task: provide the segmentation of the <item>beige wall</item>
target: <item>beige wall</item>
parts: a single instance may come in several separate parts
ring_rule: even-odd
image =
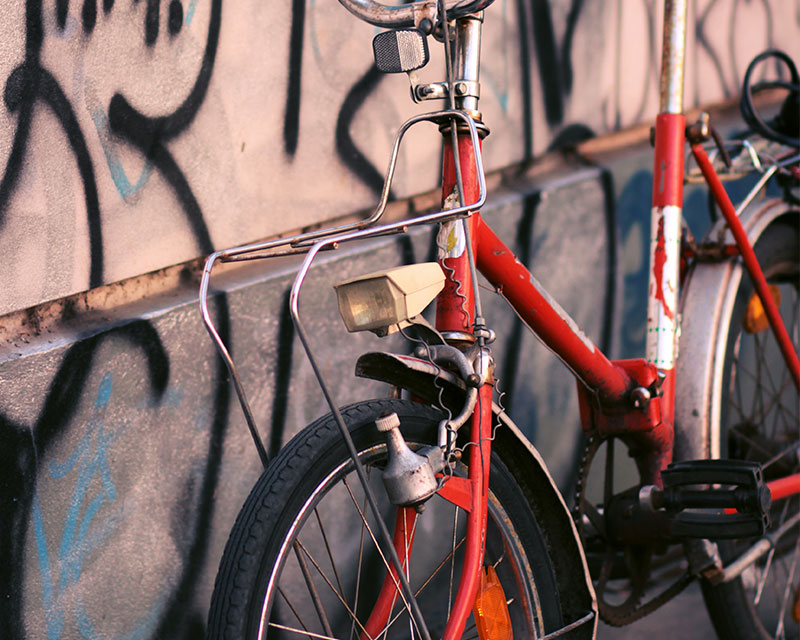
[[[414,111],[404,76],[382,77],[372,70],[370,39],[376,30],[355,20],[333,0],[309,0],[302,11],[285,2],[186,0],[167,2],[20,2],[4,2],[0,11],[0,78],[5,79],[5,105],[0,108],[0,252],[6,259],[0,274],[0,314],[191,259],[217,248],[270,235],[370,206],[374,202],[377,176],[384,171],[395,128]],[[633,125],[653,115],[657,105],[656,67],[662,3],[632,0],[579,2],[498,0],[486,14],[482,108],[493,132],[486,144],[487,167],[495,170],[541,152],[569,125],[582,125],[598,135]],[[798,8],[792,0],[698,0],[691,3],[686,102],[694,106],[733,96],[748,59],[771,43],[798,52]],[[435,186],[439,142],[415,139],[402,152],[396,196],[422,192]],[[422,72],[426,80],[441,80],[436,61]],[[96,6],[95,22],[84,19],[86,6]],[[57,5],[68,7],[62,26]],[[123,101],[136,111],[128,118]]]

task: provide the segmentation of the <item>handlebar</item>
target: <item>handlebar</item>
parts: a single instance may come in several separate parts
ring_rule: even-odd
[[[357,17],[371,24],[382,27],[393,28],[416,27],[422,18],[428,18],[434,23],[437,11],[437,2],[433,0],[423,0],[404,5],[385,5],[373,0],[338,0],[344,7]],[[448,18],[456,18],[483,10],[495,0],[447,0],[445,5]]]

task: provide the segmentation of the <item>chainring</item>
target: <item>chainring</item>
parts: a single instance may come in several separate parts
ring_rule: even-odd
[[[603,514],[608,500],[613,493],[613,478],[605,472],[604,504],[599,508],[589,502],[585,495],[592,463],[601,445],[608,442],[606,464],[613,469],[613,452],[608,454],[608,447],[613,447],[613,437],[592,434],[588,436],[578,470],[574,505],[572,514],[584,548],[595,588],[600,616],[608,625],[621,626],[629,624],[647,615],[680,593],[694,578],[686,571],[664,589],[645,600],[648,583],[651,577],[651,561],[655,551],[647,545],[620,545],[609,540],[606,534]]]

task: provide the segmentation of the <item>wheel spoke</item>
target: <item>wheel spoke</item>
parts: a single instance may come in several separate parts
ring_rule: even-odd
[[[772,451],[768,450],[760,443],[746,434],[737,426],[729,429],[734,438],[739,442],[746,443],[749,447],[747,450],[747,459],[759,458],[753,454],[760,454],[760,457],[768,457],[772,455]]]
[[[765,373],[771,392],[772,392],[770,397],[773,403],[780,396],[780,392],[773,378],[773,368],[769,365],[769,361],[767,359],[767,347],[768,337],[766,334],[762,341],[762,347],[759,353]],[[762,407],[762,415],[765,419],[769,412],[769,407],[765,408]],[[773,436],[775,435],[773,431]]]
[[[760,571],[761,574],[759,578],[755,596],[753,602],[754,606],[758,606],[760,602],[765,584],[770,571],[771,566],[775,553],[775,548],[773,547],[769,553],[764,568]]]
[[[300,551],[309,559],[319,574],[347,612],[359,627],[361,632],[368,635],[366,630],[357,618],[356,614],[350,607],[338,591],[309,551],[299,540],[294,541],[299,547]],[[326,633],[333,634],[329,626],[326,626]]]
[[[321,624],[326,634],[332,636],[333,634],[319,594],[302,552],[301,551],[302,547],[299,539],[295,539],[292,546],[300,569],[307,587]]]
[[[307,626],[302,619],[299,613],[288,598],[279,585],[277,588],[278,593],[283,599],[297,620],[299,624],[303,627],[303,630],[308,631],[308,627]]]
[[[800,422],[798,419],[800,416],[795,408],[790,407],[784,404],[783,395],[778,400],[776,406],[776,423],[778,414],[783,418],[783,434],[790,434],[793,430],[797,434],[797,426]],[[792,384],[792,381],[787,380],[786,382],[785,389],[781,392],[785,394]]]
[[[791,444],[778,453],[761,465],[761,469],[767,469],[784,457],[791,454],[792,455],[797,456],[798,449],[800,449],[800,440],[794,440]]]
[[[751,403],[751,407],[752,415],[756,415],[759,409],[759,403],[762,387],[762,381],[761,370],[762,362],[760,358],[755,353],[755,374],[753,377],[755,383],[753,387],[753,395]],[[754,351],[757,352],[758,334],[755,334],[753,338],[754,346]]]
[[[762,421],[766,422],[769,415],[774,411],[774,426],[771,434],[773,439],[779,436],[777,432],[778,420],[779,416],[785,417],[787,409],[783,404],[783,397],[792,382],[791,380],[785,380],[780,388],[776,390],[766,406],[761,416]],[[784,420],[784,424],[787,428],[790,424]]]
[[[767,418],[774,407],[780,403],[780,395],[783,390],[777,391],[773,389],[769,395],[768,402],[766,398],[767,396],[765,385],[761,384],[761,376],[760,371],[753,372],[742,366],[740,361],[738,371],[742,374],[746,374],[754,383],[754,396],[750,405],[745,406],[731,402],[730,405],[737,409],[740,420],[752,422],[754,424],[762,424]],[[759,370],[763,368],[769,371],[768,367],[758,366]]]
[[[391,575],[390,564],[386,558],[379,544],[375,535],[366,518],[365,513],[359,506],[357,502],[350,486],[345,478],[343,482],[348,491],[348,492],[353,503],[358,511],[362,521],[362,527],[366,529],[383,563],[385,568]],[[394,579],[396,587],[399,589],[399,581]]]
[[[290,627],[274,622],[269,622],[268,626],[285,631],[312,638],[324,640],[337,640],[336,638],[330,635],[324,635],[315,633],[305,630],[301,630]]]
[[[781,366],[780,389],[781,389],[779,398],[778,407],[779,411],[784,417],[784,425],[788,431],[791,423],[787,421],[791,411],[791,408],[784,407],[782,400],[784,398],[786,391],[793,382],[790,375],[789,366]],[[787,326],[787,332],[789,332],[789,328]]]
[[[455,552],[451,551],[438,565],[424,583],[420,586],[418,590],[413,593],[415,597],[419,596],[422,592],[430,583],[449,560],[453,557]],[[402,615],[402,612],[396,614],[394,618],[387,623],[387,629],[392,626],[397,619]],[[464,543],[466,538],[464,536],[458,543],[455,549],[456,551]],[[449,618],[449,611],[448,616]]]
[[[318,523],[323,541],[338,587],[339,593],[344,595],[344,589],[341,582],[337,568],[327,536],[325,532],[325,528],[322,522],[321,517],[317,508],[315,508],[314,513]]]
[[[397,513],[402,513],[403,519],[403,527],[406,568],[406,578],[409,579],[408,569],[410,564],[408,540],[406,522],[406,511],[403,509],[399,509]],[[402,615],[403,611],[402,610],[389,620],[379,635],[380,636],[386,637],[389,630],[396,620]],[[390,609],[390,616],[394,609],[399,591],[395,590]],[[412,620],[409,616],[409,624],[412,640],[414,636]],[[414,527],[416,527],[416,518],[415,520]],[[413,537],[413,530],[412,532],[412,539]],[[416,593],[413,595],[416,597]]]
[[[452,535],[452,544],[450,558],[451,556],[448,592],[447,613],[448,619],[451,611],[454,578],[455,556],[457,533],[457,526],[460,509],[457,506],[454,511],[454,517]]]
[[[794,577],[800,552],[800,537],[798,537],[795,544],[792,562],[782,599],[782,603],[779,617],[778,626],[776,630],[776,637],[784,637],[783,628],[784,630],[784,619],[789,599],[789,595],[793,588]]]
[[[410,582],[410,566],[411,562],[410,553],[410,548],[407,517],[407,510],[402,509],[397,512],[402,515],[402,525],[404,544],[406,579]],[[409,617],[409,628],[411,640],[415,639],[413,620]],[[416,519],[415,517],[410,539],[413,539],[413,530],[416,526]],[[390,612],[393,610],[396,599],[395,595]]]
[[[479,634],[477,630],[477,625],[474,621],[473,623],[466,627],[463,631],[461,640],[471,640],[475,638],[480,638]]]
[[[365,528],[363,522],[360,531],[360,537],[358,559],[356,574],[356,582],[353,609],[358,612],[361,579],[363,564],[365,533]],[[355,633],[355,621],[352,621],[351,628],[350,639],[353,640]],[[367,508],[367,499],[365,495],[362,507],[362,512]],[[366,468],[367,478],[369,478],[371,467]]]
[[[415,596],[421,593],[435,577],[448,561],[452,562],[456,551],[463,545],[466,539],[464,535],[458,543],[437,566],[426,580],[415,593]]]
[[[386,558],[363,512],[360,508],[352,492],[351,488],[345,479],[343,482],[347,489],[351,499],[359,512],[363,525],[366,529],[380,557],[389,576],[392,580],[395,587],[395,591],[403,601],[405,608],[410,611],[410,608],[401,589],[399,579],[395,577],[391,569],[390,564]]]

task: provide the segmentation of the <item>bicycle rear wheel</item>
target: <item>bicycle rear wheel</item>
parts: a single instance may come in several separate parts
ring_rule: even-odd
[[[208,632],[210,638],[418,638],[401,594],[395,592],[388,622],[377,631],[369,620],[388,567],[375,545],[377,530],[353,466],[332,416],[325,416],[302,431],[277,456],[254,487],[237,520],[225,550],[212,599]],[[390,531],[399,512],[407,520],[406,541],[411,541],[407,574],[432,637],[441,637],[456,590],[462,557],[466,514],[436,495],[425,504],[425,510],[414,519],[412,510],[401,511],[389,504],[379,476],[386,459],[386,449],[373,421],[385,412],[397,412],[402,432],[412,449],[434,442],[442,414],[428,406],[401,400],[375,400],[354,405],[342,410]],[[494,452],[491,461],[489,510],[485,564],[494,566],[507,601],[514,637],[540,637],[562,625],[561,612],[554,572],[544,539],[526,497],[503,462]],[[463,637],[478,637],[471,617]],[[467,469],[461,464],[456,473],[465,474]]]
[[[759,303],[753,301],[753,288],[749,278],[743,276],[732,311],[723,371],[723,402],[719,408],[720,426],[717,438],[721,457],[754,460],[762,464],[766,481],[800,472],[798,453],[800,445],[800,399],[771,330],[762,328],[757,320]],[[716,586],[703,583],[703,594],[713,623],[720,638],[739,640],[797,637],[800,630],[800,528],[795,527],[780,540],[775,549],[748,568],[738,580]],[[800,283],[800,238],[797,225],[778,221],[766,229],[754,247],[768,282],[780,294],[780,311],[796,351],[800,342],[800,301],[797,294]],[[796,495],[773,502],[771,530],[775,530],[800,510],[800,498]],[[724,561],[729,562],[750,546],[755,540],[738,540],[719,545]]]

